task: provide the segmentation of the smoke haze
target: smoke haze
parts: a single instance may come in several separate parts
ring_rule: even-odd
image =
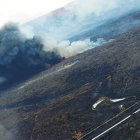
[[[51,13],[34,20],[23,25],[24,26],[21,27],[30,29],[30,33],[35,34],[39,34],[43,32],[48,36],[58,41],[68,40],[74,36],[78,34],[82,34],[89,31],[94,29],[108,22],[119,18],[123,16],[138,10],[140,9],[140,1],[138,0],[76,0],[62,8],[55,11]]]
[[[42,39],[44,46],[44,50],[47,51],[53,51],[58,53],[56,54],[58,54],[62,57],[68,58],[75,55],[83,52],[89,50],[87,49],[91,49],[104,44],[111,41],[113,40],[111,39],[108,41],[107,41],[102,38],[97,39],[95,42],[91,41],[90,40],[90,39],[81,40],[77,41],[70,42],[69,40],[65,40],[60,42],[54,41],[56,40],[50,40],[52,39],[42,37]]]
[[[92,49],[93,48],[101,45],[106,43],[108,42],[101,38],[99,39],[95,42],[90,41],[89,39],[83,40],[75,41],[71,43],[69,42],[71,41],[64,41],[59,44],[58,45],[56,48],[57,52],[63,57],[66,57],[67,58],[83,52],[89,49]]]

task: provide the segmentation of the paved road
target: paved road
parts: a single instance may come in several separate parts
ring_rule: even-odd
[[[138,102],[128,108],[124,111],[118,114],[114,117],[104,123],[96,128],[95,128],[89,132],[78,139],[79,140],[96,140],[108,132],[122,123],[126,121],[135,114],[139,113],[140,111],[140,101],[138,101]]]

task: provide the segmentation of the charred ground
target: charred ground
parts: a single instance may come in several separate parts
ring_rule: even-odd
[[[139,100],[140,82],[140,26],[117,37],[114,41],[107,44],[88,51],[70,58],[50,69],[39,74],[14,88],[0,94],[0,123],[8,132],[12,133],[11,139],[27,139],[33,140],[37,139],[44,140],[69,140],[73,138],[77,138],[87,132],[91,127],[94,128],[115,115]],[[94,110],[92,109],[92,105],[101,98],[106,98],[106,100]],[[114,103],[107,99],[116,98],[123,98],[125,96],[126,100],[120,102]],[[123,104],[124,108],[119,107]],[[115,135],[111,138],[115,139]]]

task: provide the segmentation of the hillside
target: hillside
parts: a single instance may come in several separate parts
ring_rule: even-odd
[[[2,139],[25,140],[33,140],[37,139],[42,140],[69,140],[73,138],[77,138],[87,132],[92,128],[96,127],[139,100],[140,82],[140,26],[116,37],[115,40],[105,45],[87,51],[83,53],[67,59],[54,67],[35,76],[31,79],[19,85],[0,94],[0,135]],[[105,100],[95,108],[93,108],[93,104],[102,99]],[[113,102],[112,99],[120,99],[125,98],[124,100],[117,102]],[[115,139],[114,135],[112,140]]]

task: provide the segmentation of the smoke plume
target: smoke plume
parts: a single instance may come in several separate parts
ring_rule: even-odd
[[[104,40],[105,39],[99,38],[99,39],[98,38],[96,42],[94,42],[90,41],[90,39],[75,41],[71,43],[69,42],[71,41],[66,40],[68,41],[63,41],[57,45],[56,49],[59,54],[63,57],[66,57],[67,58],[83,52],[96,47],[106,43],[108,42]],[[112,40],[107,41],[109,42]]]
[[[45,37],[47,36],[42,36],[42,41],[44,45],[44,50],[47,51],[53,51],[58,53],[56,54],[58,54],[62,57],[68,58],[75,55],[83,52],[89,50],[87,49],[91,49],[106,43],[112,41],[112,39],[111,39],[107,41],[102,38],[99,38],[94,42],[89,39],[82,40],[70,42],[69,40],[66,40],[58,42],[54,40],[47,38]]]
[[[35,36],[32,38],[28,38],[23,34],[21,32],[17,25],[13,24],[7,24],[1,29],[0,30],[0,78],[0,83],[7,81],[7,77],[14,80],[17,78],[19,79],[36,73],[45,69],[47,69],[51,67],[53,65],[59,62],[63,59],[60,55],[53,51],[44,51],[43,46],[44,48],[44,46],[40,37]]]
[[[34,36],[33,38],[29,39],[21,33],[17,26],[13,24],[7,24],[9,25],[5,25],[0,31],[0,64],[5,65],[10,64],[14,64],[15,60],[16,62],[18,57],[18,61],[22,61],[26,64],[26,68],[34,66],[35,67],[47,65],[49,66],[54,64],[60,61],[61,57],[57,54],[54,52],[45,52],[43,49],[43,45],[41,39],[41,38]],[[18,64],[19,65],[22,67],[24,67],[24,65]]]

